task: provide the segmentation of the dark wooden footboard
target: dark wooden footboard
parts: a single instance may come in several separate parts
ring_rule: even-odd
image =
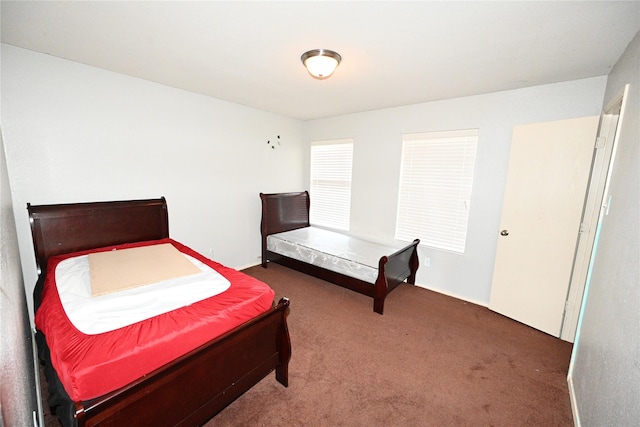
[[[40,356],[44,364],[49,387],[48,403],[52,405],[64,426],[156,426],[167,425],[196,426],[201,425],[219,412],[274,370],[277,381],[288,387],[288,366],[291,354],[291,346],[286,319],[289,308],[289,300],[283,297],[274,308],[140,379],[120,389],[99,398],[82,402],[72,402],[62,387],[48,359],[48,349],[45,338],[39,331],[37,336]]]
[[[384,256],[380,259],[378,276],[375,284],[374,303],[374,311],[383,315],[384,303],[387,294],[397,287],[398,285],[406,280],[410,284],[415,284],[416,276],[419,264],[417,248],[419,243],[419,239],[415,239],[412,243],[388,256]]]
[[[268,262],[274,262],[319,278],[374,298],[374,311],[383,314],[385,300],[387,295],[401,283],[406,281],[411,284],[415,284],[417,270],[419,265],[417,247],[419,243],[419,239],[390,255],[381,257],[379,264],[378,275],[375,283],[371,283],[282,255],[268,250],[267,245],[267,237],[272,234],[288,231],[309,226],[309,211],[310,205],[309,192],[286,193],[260,194],[262,202],[261,236],[262,244],[262,267],[267,268]]]
[[[92,401],[75,403],[76,417],[79,426],[166,425],[200,426],[223,409],[275,369],[277,381],[288,386],[288,365],[291,353],[291,347],[286,320],[289,303],[288,299],[282,299],[273,309],[174,361],[158,370],[124,388]]]

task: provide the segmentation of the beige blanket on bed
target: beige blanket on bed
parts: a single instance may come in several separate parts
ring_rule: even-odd
[[[89,260],[92,296],[97,296],[184,276],[200,273],[199,269],[170,243],[155,245],[88,254]]]

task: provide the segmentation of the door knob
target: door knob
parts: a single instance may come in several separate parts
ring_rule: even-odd
[[[500,233],[501,236],[508,236],[509,234],[508,230],[502,230]]]

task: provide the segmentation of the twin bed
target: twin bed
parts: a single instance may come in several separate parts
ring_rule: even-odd
[[[383,314],[385,300],[388,294],[404,281],[414,285],[419,264],[417,248],[419,243],[419,238],[401,248],[387,246],[316,227],[311,226],[309,219],[310,200],[309,193],[305,192],[260,194],[262,205],[261,232],[262,240],[262,267],[267,268],[268,262],[275,262],[355,291],[373,298],[373,309],[376,313]]]
[[[162,199],[28,206],[39,278],[34,293],[36,340],[49,385],[49,401],[64,426],[183,425],[201,425],[275,369],[276,380],[287,386],[291,347],[286,320],[289,302],[285,297],[274,305],[272,289],[260,281],[210,260],[169,237],[166,200]],[[63,284],[68,282],[62,272],[67,263],[80,261],[80,277],[87,277],[92,254],[116,251],[121,255],[125,249],[146,250],[157,245],[176,250],[201,270],[202,274],[216,277],[226,285],[217,294],[177,309],[167,308],[149,318],[124,325],[118,324],[105,328],[104,324],[123,316],[80,303],[75,306],[81,312],[89,306],[88,324],[72,323],[67,313],[73,311],[67,300],[89,292],[87,282],[80,281],[70,294]],[[134,312],[160,300],[157,294],[142,295],[128,301]],[[139,292],[156,284],[113,293]]]

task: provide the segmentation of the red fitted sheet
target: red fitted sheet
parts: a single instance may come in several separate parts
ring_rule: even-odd
[[[189,248],[171,239],[121,245],[53,257],[48,262],[47,274],[43,289],[41,304],[35,315],[35,325],[45,336],[51,355],[51,361],[69,397],[75,401],[89,400],[120,388],[218,336],[255,317],[272,307],[274,292],[268,285],[254,278],[210,260]],[[232,284],[227,291],[185,307],[106,333],[87,336],[76,329],[65,314],[55,283],[55,269],[58,263],[66,258],[87,254],[91,252],[150,245],[160,243],[171,243],[182,252],[192,256],[207,264],[229,280]]]

